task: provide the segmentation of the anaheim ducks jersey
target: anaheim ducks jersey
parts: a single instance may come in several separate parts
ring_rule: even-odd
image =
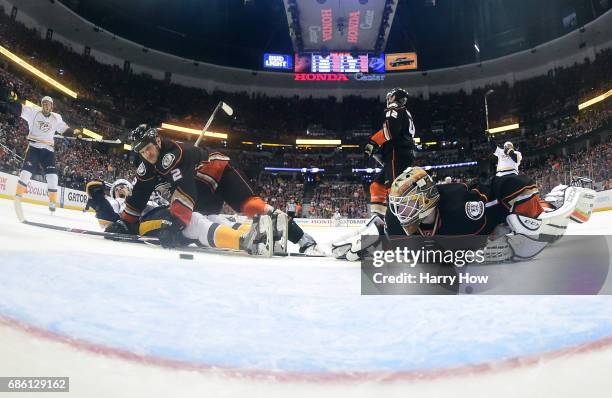
[[[56,133],[63,134],[69,127],[58,113],[52,112],[47,116],[43,115],[42,109],[24,105],[22,106],[21,117],[28,123],[29,131],[27,139],[32,147],[47,149],[47,150],[54,151],[54,136]]]
[[[154,190],[162,182],[170,184],[172,193],[170,200],[170,214],[188,226],[197,200],[197,190],[195,178],[196,166],[203,160],[207,160],[207,150],[188,144],[162,138],[160,153],[157,161],[154,165],[142,160],[136,171],[136,183],[133,188],[132,195],[127,199],[125,208],[121,214],[121,218],[129,222],[137,222]]]
[[[391,148],[400,149],[405,149],[410,150],[414,149],[414,138],[416,131],[412,116],[405,106],[397,106],[397,104],[390,104],[392,105],[385,109],[385,120],[383,126],[383,132],[385,140],[383,147],[383,154],[390,152]]]
[[[449,236],[489,235],[498,224],[504,221],[504,217],[497,214],[499,209],[487,206],[488,200],[487,196],[476,189],[469,189],[464,183],[450,183],[437,186],[440,196],[435,218],[431,226],[421,223],[414,234],[425,236],[436,236],[440,235]],[[391,235],[405,235],[406,233],[395,216],[390,211],[385,218],[387,233]]]

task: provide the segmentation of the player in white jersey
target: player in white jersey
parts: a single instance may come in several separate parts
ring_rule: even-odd
[[[496,171],[496,176],[500,177],[503,176],[513,174],[518,174],[518,169],[520,164],[522,160],[522,155],[519,151],[515,150],[513,144],[509,141],[504,143],[504,149],[495,146],[495,150],[494,154],[498,159]]]
[[[47,183],[49,202],[49,210],[53,212],[56,208],[57,202],[58,177],[55,166],[54,141],[54,135],[68,133],[79,136],[80,130],[70,128],[58,113],[53,112],[53,99],[47,95],[41,99],[41,108],[23,105],[10,96],[4,108],[14,114],[19,116],[28,123],[28,145],[16,190],[16,196],[20,197],[27,192],[27,187],[33,173],[38,171],[39,166],[43,169]],[[5,88],[2,93],[7,97]]]
[[[338,208],[337,209],[336,207],[335,212],[332,216],[332,225],[336,226],[337,227],[341,225],[341,222],[342,216]]]

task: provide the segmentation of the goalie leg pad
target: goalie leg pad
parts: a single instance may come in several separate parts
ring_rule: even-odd
[[[531,259],[540,253],[550,242],[534,239],[534,236],[529,236],[517,234],[518,235],[511,235],[507,237],[507,241],[513,253],[512,259],[516,261]]]
[[[596,197],[596,193],[594,190],[586,188],[581,188],[581,194],[577,204],[574,210],[570,216],[571,220],[578,223],[583,223],[587,222],[590,218],[592,213]]]

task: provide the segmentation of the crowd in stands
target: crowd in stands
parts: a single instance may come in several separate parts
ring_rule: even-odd
[[[555,186],[559,184],[570,184],[575,177],[586,177],[592,180],[596,183],[595,188],[600,189],[607,189],[612,186],[612,137],[609,137],[608,141],[592,147],[588,150],[575,153],[568,156],[549,156],[544,163],[538,166],[526,168],[524,172],[536,181],[540,190],[544,192],[548,192]]]
[[[367,199],[364,189],[363,184],[352,182],[348,182],[324,182],[317,185],[314,195],[310,203],[309,212],[310,217],[315,218],[330,218],[337,210],[343,218],[368,218]]]
[[[375,130],[382,124],[382,99],[354,97],[318,99],[308,98],[272,98],[262,95],[211,93],[156,80],[149,76],[131,74],[115,66],[102,65],[89,56],[78,54],[58,42],[42,39],[41,33],[28,29],[0,12],[0,40],[2,44],[82,94],[81,99],[74,101],[51,92],[49,88],[4,60],[0,67],[0,84],[12,83],[20,99],[39,100],[44,94],[53,94],[56,109],[71,126],[90,129],[102,133],[107,139],[124,138],[130,128],[143,121],[174,121],[197,128],[204,124],[202,110],[212,110],[221,97],[237,110],[235,119],[220,118],[218,128],[238,134],[248,134],[254,144],[248,147],[214,143],[213,147],[228,154],[250,180],[257,192],[274,206],[284,209],[290,201],[304,203],[305,180],[300,174],[280,176],[262,172],[265,167],[316,167],[334,171],[376,166],[365,160],[359,149],[302,149],[291,147],[257,147],[257,139],[263,137],[263,141],[285,140],[290,143],[308,129],[340,134],[343,141],[362,144],[367,140],[362,133]],[[492,153],[483,131],[485,118],[482,100],[487,89],[495,90],[488,96],[491,125],[510,120],[520,122],[522,130],[495,138],[500,144],[508,138],[527,156],[538,153],[537,159],[525,159],[523,170],[537,180],[545,192],[558,182],[566,182],[569,174],[588,176],[606,186],[610,185],[610,142],[563,157],[546,154],[545,149],[566,143],[610,124],[612,120],[612,107],[609,100],[578,114],[576,104],[612,88],[612,49],[598,52],[596,59],[566,68],[557,68],[542,76],[509,84],[504,83],[477,89],[470,93],[437,94],[410,99],[409,107],[423,141],[432,140],[449,144],[434,151],[418,151],[417,165],[431,165],[483,160]],[[133,177],[133,156],[117,147],[74,140],[56,140],[57,168],[61,185],[83,190],[86,181],[94,178],[108,180]],[[330,217],[337,209],[346,219],[366,216],[367,195],[359,175],[342,182],[319,181],[309,198],[308,217]],[[23,120],[0,112],[0,170],[15,174],[19,172],[22,163],[17,158],[25,153],[27,129]],[[465,181],[474,176],[474,170],[464,169],[455,178]]]

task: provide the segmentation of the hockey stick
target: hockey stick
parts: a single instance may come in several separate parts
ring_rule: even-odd
[[[158,238],[135,235],[114,233],[88,230],[78,228],[66,227],[51,224],[29,221],[24,217],[23,210],[20,197],[15,197],[14,206],[17,217],[21,223],[28,225],[65,232],[73,233],[92,236],[100,236],[111,240],[127,242],[143,243],[154,246],[161,247]],[[222,254],[233,254],[250,256],[247,252],[237,251],[229,249],[225,249],[205,247],[194,247],[184,246],[176,249],[179,251],[200,252],[204,252]],[[311,256],[301,253],[274,253],[274,256],[281,257],[327,257],[322,255]]]
[[[174,248],[176,251],[189,252],[196,252],[211,254],[221,254],[225,255],[229,254],[234,255],[249,257],[254,257],[245,251],[234,250],[232,249],[218,248],[199,246],[182,246]],[[324,255],[309,255],[302,253],[287,253],[275,252],[272,257],[314,257],[328,257]],[[143,242],[150,246],[155,246],[161,248],[158,242],[154,240],[148,240]],[[263,257],[261,256],[254,256],[257,257]]]
[[[9,153],[15,158],[20,161],[21,161],[25,160],[20,156],[17,153],[6,146],[4,144],[0,143],[0,147],[7,151]]]
[[[94,142],[112,144],[122,144],[122,141],[118,139],[114,140],[107,140],[91,138],[83,137],[79,137],[58,135],[54,135],[54,138],[62,139],[67,140],[83,141],[88,142]]]
[[[25,218],[22,206],[21,197],[16,197],[14,201],[14,207],[16,215],[19,221],[24,224],[44,228],[67,232],[93,236],[101,236],[108,239],[121,241],[140,242],[147,242],[158,241],[157,238],[126,234],[112,233],[100,231],[95,231],[69,227],[65,227],[56,225],[30,221]]]
[[[201,141],[204,136],[204,135],[211,124],[215,116],[219,109],[221,109],[229,116],[233,115],[233,109],[228,105],[222,101],[220,101],[215,108],[201,132],[199,136],[194,145],[195,146],[197,147]]]

